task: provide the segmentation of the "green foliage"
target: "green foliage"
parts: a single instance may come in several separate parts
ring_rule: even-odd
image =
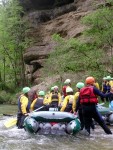
[[[100,62],[105,66],[106,72],[111,73],[112,75],[113,69],[113,33],[113,10],[111,8],[105,7],[97,10],[93,13],[83,18],[82,22],[86,25],[90,27],[85,31],[85,35],[91,38],[91,39],[90,43],[95,44],[96,48],[99,49],[101,48],[102,52],[101,56],[103,56],[99,58],[103,58],[103,61]]]
[[[106,2],[112,5],[113,5],[113,0],[106,0]]]
[[[71,73],[75,72],[75,73],[84,71],[85,69],[90,75],[94,75],[94,72],[98,72],[99,70],[99,76],[103,74],[103,67],[99,58],[100,58],[101,54],[101,50],[97,50],[95,46],[96,45],[82,43],[78,40],[73,38],[66,40],[62,38],[58,35],[53,35],[54,39],[54,40],[58,42],[56,48],[55,46],[55,50],[50,54],[50,56],[45,65],[47,66],[45,68],[48,68],[49,66],[49,72],[45,69],[46,75],[56,74],[60,74],[62,77],[62,74],[67,73]]]
[[[93,43],[95,40],[96,44],[101,45],[105,43],[106,44],[107,42],[109,46],[110,44],[112,47],[113,43],[112,41],[113,35],[112,36],[113,28],[113,10],[112,10],[109,8],[102,8],[104,9],[99,9],[92,14],[89,15],[83,18],[83,23],[90,26],[90,28],[86,30],[87,35],[92,37],[92,40],[94,40]]]
[[[27,27],[27,22],[22,18],[22,14],[24,13],[22,8],[19,4],[18,0],[7,0],[6,3],[2,3],[4,4],[0,6],[0,55],[0,69],[1,67],[0,74],[0,82],[2,82],[1,90],[5,88],[5,85],[7,85],[11,88],[14,88],[14,90],[16,86],[22,86],[25,82],[24,68],[23,55],[24,50],[28,45],[29,41],[26,37],[26,33],[28,26]]]
[[[96,77],[97,78],[102,78],[102,77],[113,73],[113,10],[110,8],[106,7],[102,7],[102,8],[97,10],[91,14],[88,15],[83,18],[81,22],[87,25],[87,29],[84,31],[83,36],[86,40],[86,42],[81,42],[80,40],[73,38],[71,38],[67,40],[62,38],[59,34],[54,34],[52,39],[56,42],[56,46],[53,52],[52,51],[45,65],[46,67],[45,72],[46,75],[59,74],[62,76],[65,73],[71,73],[84,72],[88,75],[91,75]],[[49,67],[49,71],[47,70]]]
[[[3,90],[1,91],[0,92],[0,104],[17,104],[18,99],[15,93],[12,94],[12,93],[7,92]]]

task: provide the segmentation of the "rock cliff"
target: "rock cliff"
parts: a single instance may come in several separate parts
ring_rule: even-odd
[[[19,0],[21,4],[24,8],[26,11],[32,10],[36,10],[39,9],[37,10],[42,9],[49,9],[61,6],[67,4],[74,2],[74,0]]]
[[[32,11],[28,11],[27,16],[27,18],[30,24],[31,32],[29,32],[29,36],[33,37],[35,38],[35,42],[33,46],[26,49],[25,52],[24,56],[24,60],[26,64],[26,75],[30,77],[29,78],[34,84],[38,84],[40,83],[41,71],[42,67],[44,67],[44,63],[47,58],[48,58],[48,54],[52,51],[54,46],[54,42],[51,40],[51,36],[55,33],[59,33],[62,37],[67,38],[74,37],[79,38],[84,30],[85,27],[82,25],[80,21],[82,17],[96,9],[98,5],[104,2],[103,0],[82,0],[68,1],[70,0],[64,1],[68,3],[65,3],[57,5],[53,8],[46,9],[41,10],[38,9],[38,5],[34,8],[34,4],[37,0],[26,0],[26,3],[27,4],[23,3],[21,4],[26,8],[32,9]],[[56,80],[59,79],[57,75]],[[27,1],[29,1],[29,3],[27,3]],[[45,4],[44,7],[45,8]]]

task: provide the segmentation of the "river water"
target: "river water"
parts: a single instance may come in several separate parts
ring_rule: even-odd
[[[9,120],[7,119],[13,118],[10,116],[4,116],[1,114],[11,114],[15,115],[17,111],[17,107],[16,106],[0,105],[0,146],[0,150],[113,150],[113,135],[106,135],[102,129],[98,126],[97,125],[95,131],[92,131],[90,137],[87,137],[79,134],[75,136],[51,136],[35,135],[31,135],[24,131],[24,129],[17,129],[17,127],[10,128],[6,128],[4,125],[5,122]],[[112,131],[113,133],[113,128],[111,127],[110,127]]]

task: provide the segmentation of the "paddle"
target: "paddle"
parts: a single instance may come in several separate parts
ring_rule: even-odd
[[[17,121],[17,118],[13,118],[9,119],[6,123],[5,121],[4,125],[7,129],[8,128],[13,126],[16,125]],[[34,112],[35,112],[45,107],[46,106],[41,106],[41,107],[31,112],[31,113]]]
[[[6,122],[4,124],[6,128],[12,127],[12,126],[16,125],[17,121],[17,118],[12,118],[10,119]]]
[[[8,114],[0,114],[0,116],[12,116],[14,115]]]

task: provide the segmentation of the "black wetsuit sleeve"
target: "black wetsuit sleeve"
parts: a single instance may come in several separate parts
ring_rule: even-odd
[[[109,97],[111,95],[113,95],[111,92],[104,94],[95,87],[93,89],[94,94],[104,98]]]

